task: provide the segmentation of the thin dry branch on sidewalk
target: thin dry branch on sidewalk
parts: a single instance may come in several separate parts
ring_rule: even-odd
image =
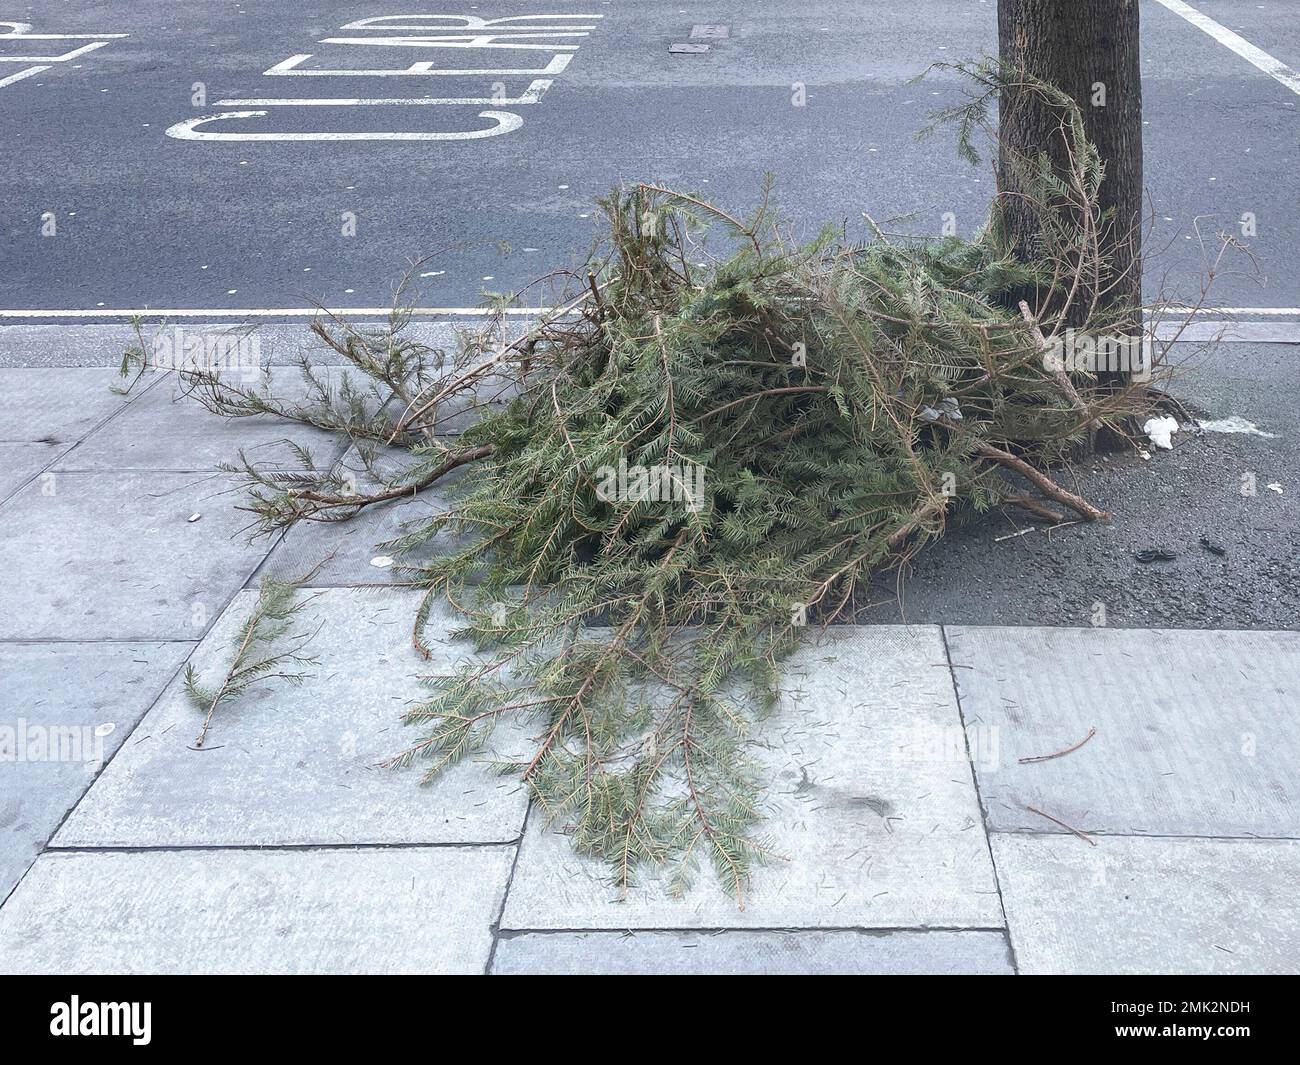
[[[1097,846],[1096,841],[1086,833],[1051,815],[1031,805],[1024,807],[1029,811],[1058,825],[1091,846]]]
[[[1091,740],[1095,735],[1097,730],[1094,726],[1080,741],[1064,749],[1048,754],[1039,756],[1025,757],[1018,759],[1018,764],[1028,764],[1048,761],[1068,755],[1078,750]]]

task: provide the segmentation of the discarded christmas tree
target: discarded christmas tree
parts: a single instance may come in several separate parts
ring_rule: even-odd
[[[1095,290],[1112,269],[1099,242],[1101,165],[1070,99],[1039,81],[1022,84],[1057,111],[1071,166],[1066,176],[1027,159],[1024,185],[1043,224],[1041,255],[1028,263],[1012,252],[998,204],[974,239],[891,238],[870,220],[862,244],[831,228],[809,243],[793,241],[768,203],[744,221],[697,197],[647,184],[617,191],[603,203],[608,235],[550,312],[513,340],[500,324],[449,354],[409,340],[401,312],[381,331],[321,318],[316,335],[367,377],[386,412],[318,381],[313,401],[275,412],[337,429],[358,443],[377,488],[360,493],[338,468],[318,469],[305,454],[289,474],[245,461],[255,519],[266,532],[304,521],[336,521],[427,489],[469,463],[450,510],[413,527],[389,546],[404,578],[428,593],[413,630],[417,648],[433,603],[452,603],[481,654],[431,683],[429,699],[406,715],[421,737],[393,762],[425,764],[430,779],[444,766],[491,749],[492,727],[509,716],[526,718],[538,740],[527,760],[499,767],[518,776],[580,851],[606,859],[623,885],[643,866],[672,863],[682,885],[702,855],[738,895],[762,853],[759,778],[744,755],[753,721],[779,698],[781,657],[820,626],[852,620],[865,583],[882,568],[902,565],[957,517],[1011,504],[1056,521],[1105,516],[1051,480],[1051,471],[1100,424],[1119,433],[1150,400],[1146,390],[1098,388],[1094,377],[1053,366],[1044,351],[1063,323],[1102,334],[1112,326],[1096,308],[1078,308],[1075,293]],[[205,372],[187,373],[196,396],[221,414],[256,413],[267,399]],[[966,151],[1002,81],[990,68],[975,68],[974,97],[956,116]],[[421,553],[443,529],[457,534],[456,547],[432,559]],[[458,438],[439,431],[470,408],[478,417]],[[1041,306],[1021,308],[1011,294],[1042,292]]]

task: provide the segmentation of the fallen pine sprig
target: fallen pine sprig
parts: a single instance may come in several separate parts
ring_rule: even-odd
[[[310,600],[299,598],[300,581],[278,581],[268,576],[262,580],[255,606],[239,630],[230,662],[216,686],[209,686],[202,683],[192,663],[186,666],[183,681],[185,690],[191,700],[204,714],[202,727],[192,747],[203,748],[218,706],[236,699],[256,683],[276,680],[291,684],[300,684],[308,676],[293,667],[315,663],[317,659],[302,650],[314,638],[315,632],[291,635],[291,622]]]

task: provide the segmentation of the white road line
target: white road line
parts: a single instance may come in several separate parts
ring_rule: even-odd
[[[51,68],[46,65],[41,65],[29,68],[0,79],[0,87],[6,86]]]
[[[478,117],[495,121],[496,125],[483,130],[442,132],[217,132],[197,129],[200,125],[225,120],[265,117],[270,113],[264,110],[224,112],[187,120],[174,124],[165,131],[167,136],[180,140],[203,141],[264,142],[375,141],[454,141],[486,138],[512,132],[522,126],[524,119],[512,113],[494,110],[479,111]]]
[[[369,316],[386,318],[394,312],[392,307],[311,308],[152,308],[118,309],[97,308],[87,309],[0,309],[0,320],[121,318],[228,318],[277,317],[313,317],[326,313],[349,317]],[[501,312],[486,308],[452,307],[414,307],[402,311],[418,317],[484,317],[502,313],[509,316],[539,316],[554,308],[508,308]]]
[[[1157,0],[1165,7],[1197,27],[1265,73],[1296,93],[1300,95],[1300,74],[1216,21],[1203,14],[1182,0]]]
[[[107,45],[109,41],[101,40],[79,47],[60,56],[0,56],[0,62],[33,62],[44,63],[65,62]],[[21,39],[9,37],[4,39]]]
[[[496,28],[509,26],[517,22],[541,21],[546,22],[574,19],[602,19],[603,14],[536,14],[509,16],[488,19],[476,16],[426,14],[422,15],[396,15],[376,16],[360,19],[341,26],[342,30],[472,30],[490,32]],[[393,19],[435,19],[440,20],[455,19],[461,24],[457,26],[424,23],[410,24],[390,24]],[[595,29],[594,25],[565,28],[580,29]],[[534,29],[538,27],[525,26],[519,28]]]
[[[1300,307],[1205,307],[1195,308],[1183,306],[1170,306],[1164,309],[1171,314],[1222,315],[1257,315],[1280,316],[1300,316]]]
[[[490,97],[470,98],[322,98],[311,99],[289,98],[224,99],[216,101],[217,106],[263,107],[274,106],[363,106],[386,105],[460,105],[483,106],[496,105],[505,106],[537,103],[554,82],[550,79],[535,79],[521,96],[513,98],[494,98]]]
[[[555,37],[589,37],[587,32],[563,31],[525,34],[497,34],[476,36],[464,35],[436,35],[362,38],[325,38],[319,43],[346,45],[381,46],[411,48],[490,49],[548,51],[553,52],[577,50],[580,46],[575,43],[550,44],[546,43],[494,43],[498,38],[513,41],[517,39],[532,40]]]
[[[33,27],[32,23],[9,21],[0,20],[0,26],[10,26],[10,32],[0,34],[0,40],[11,39],[50,40],[84,40],[117,39],[129,37],[126,33],[63,34],[34,34],[25,32]]]
[[[312,58],[313,54],[309,53],[289,57],[264,72],[266,76],[328,77],[348,76],[369,77],[392,76],[452,76],[461,77],[506,75],[517,76],[548,76],[562,73],[573,58],[573,53],[556,54],[545,68],[503,68],[437,69],[432,61],[419,61],[404,69],[359,70],[297,69],[301,63]]]

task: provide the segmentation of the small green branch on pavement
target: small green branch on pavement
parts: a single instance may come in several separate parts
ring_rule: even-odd
[[[316,663],[316,657],[305,654],[303,650],[316,633],[291,634],[291,621],[310,600],[297,597],[301,582],[281,581],[268,577],[263,579],[255,606],[240,628],[234,647],[234,654],[219,683],[213,688],[202,683],[193,665],[188,663],[184,676],[184,687],[190,699],[204,714],[202,726],[193,746],[200,749],[205,745],[217,707],[238,698],[256,683],[276,680],[292,684],[301,683],[308,675],[294,670],[295,666]],[[278,650],[271,649],[276,645],[287,645]]]

